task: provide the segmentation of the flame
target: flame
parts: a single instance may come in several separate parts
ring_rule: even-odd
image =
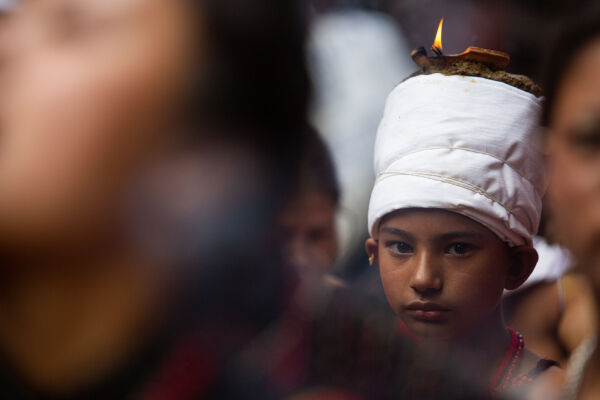
[[[443,49],[442,44],[442,30],[444,18],[443,17],[440,21],[437,31],[433,46],[432,47],[433,49],[437,49],[441,51]]]

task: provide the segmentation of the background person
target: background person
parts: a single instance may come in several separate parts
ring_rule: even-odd
[[[278,218],[278,228],[283,236],[284,261],[287,267],[296,269],[300,274],[312,272],[317,275],[331,275],[337,259],[338,239],[335,221],[340,194],[335,171],[329,151],[318,132],[311,128],[307,128],[307,133],[304,138],[305,144],[301,150],[299,172],[288,198]]]
[[[548,71],[546,89],[547,99],[543,122],[549,127],[547,139],[551,177],[550,196],[558,237],[569,249],[577,260],[577,265],[591,286],[597,309],[600,281],[600,255],[598,241],[600,234],[600,171],[600,80],[598,76],[600,65],[600,12],[597,7],[592,7],[571,21],[553,43],[551,56],[547,64]],[[597,398],[600,394],[598,375],[598,354],[595,337],[583,342],[572,356],[566,374],[566,398],[587,399]],[[552,387],[549,392],[557,392],[556,387]]]

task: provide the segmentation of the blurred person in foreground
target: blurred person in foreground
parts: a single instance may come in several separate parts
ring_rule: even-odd
[[[600,83],[600,10],[597,6],[592,9],[582,10],[582,14],[572,19],[553,43],[552,54],[547,65],[548,73],[546,88],[547,99],[543,122],[548,126],[547,141],[551,181],[549,193],[559,239],[567,246],[577,260],[577,265],[591,286],[597,310],[600,291]],[[600,354],[596,345],[597,330],[595,335],[585,340],[571,356],[563,382],[550,380],[545,392],[536,398],[552,398],[548,393],[556,394],[555,398],[568,399],[597,399],[600,395]],[[564,393],[556,390],[564,384]]]
[[[252,369],[234,357],[263,327],[279,315],[285,278],[271,226],[298,165],[296,154],[304,128],[308,88],[303,51],[304,24],[301,3],[282,0],[232,1],[147,0],[44,0],[21,3],[1,31],[0,106],[0,353],[0,397],[10,399],[48,398],[115,399],[270,398],[269,391]]]
[[[405,398],[456,398],[519,397],[524,395],[533,381],[553,368],[554,362],[542,359],[525,347],[526,338],[506,325],[502,316],[502,291],[518,288],[531,274],[539,258],[531,241],[538,228],[544,190],[543,158],[535,136],[541,105],[538,86],[528,78],[490,69],[482,64],[460,61],[449,66],[425,68],[398,85],[389,96],[375,145],[375,167],[377,175],[369,207],[369,229],[371,236],[365,244],[371,261],[378,264],[388,303],[399,318],[399,332],[415,341],[415,357]]]

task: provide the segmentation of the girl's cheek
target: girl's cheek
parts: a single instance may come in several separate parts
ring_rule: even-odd
[[[455,293],[457,302],[461,311],[475,317],[479,315],[486,314],[494,310],[499,303],[503,290],[503,282],[504,276],[497,272],[492,273],[480,271],[470,274],[461,274],[445,281],[447,289]],[[495,260],[489,260],[489,264]]]

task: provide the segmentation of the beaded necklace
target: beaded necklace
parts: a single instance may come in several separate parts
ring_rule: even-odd
[[[511,328],[507,327],[511,336],[511,343],[501,362],[495,372],[489,386],[489,391],[492,393],[502,393],[510,382],[517,364],[523,352],[524,346],[524,340],[522,335]]]

